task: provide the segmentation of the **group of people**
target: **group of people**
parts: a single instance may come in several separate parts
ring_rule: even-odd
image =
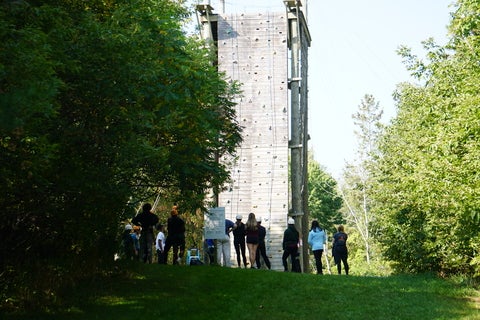
[[[168,260],[168,252],[173,248],[173,264],[179,264],[184,255],[185,249],[185,221],[178,216],[178,209],[176,205],[172,208],[167,223],[168,235],[165,237],[163,224],[159,223],[159,217],[152,212],[152,206],[149,202],[142,206],[142,211],[133,218],[130,224],[126,225],[122,239],[125,257],[130,260],[140,260],[146,263],[153,263],[153,247],[155,247],[158,264],[166,264]],[[153,229],[157,231],[156,237]]]
[[[230,233],[233,233],[233,241],[236,254],[238,267],[241,268],[242,264],[245,269],[249,263],[251,269],[261,269],[261,259],[262,257],[267,268],[271,269],[271,264],[266,252],[265,238],[266,236],[266,229],[261,224],[262,220],[261,217],[256,217],[254,213],[249,213],[246,224],[242,222],[243,217],[240,215],[236,215],[236,223],[228,219],[225,219],[225,233],[223,237],[217,240],[217,263],[222,266],[231,267],[230,256]],[[249,262],[247,264],[246,251],[248,247]]]
[[[295,222],[293,218],[288,218],[288,226],[284,233],[283,242],[283,249],[282,262],[284,267],[284,271],[289,271],[288,266],[288,259],[290,256],[292,267],[291,272],[301,272],[298,249],[300,240],[299,233],[295,227]],[[323,274],[322,256],[327,243],[327,235],[325,230],[321,228],[317,220],[313,220],[311,226],[308,236],[308,244],[309,244],[314,256],[317,274]],[[343,263],[345,273],[347,276],[349,272],[347,242],[348,235],[345,233],[343,225],[340,225],[337,232],[333,235],[332,248],[332,253],[337,269],[338,274],[341,274],[342,264]]]
[[[324,229],[321,228],[317,220],[312,221],[312,222],[308,237],[308,241],[314,256],[317,274],[323,274],[322,256],[327,242],[327,235]],[[348,236],[345,232],[343,225],[340,225],[337,232],[333,235],[332,248],[332,254],[334,258],[334,262],[336,265],[338,274],[341,274],[342,264],[343,263],[345,273],[347,276],[349,272],[348,257],[348,252],[346,244]]]
[[[178,209],[176,205],[172,208],[167,223],[168,234],[165,238],[164,227],[159,221],[158,217],[153,213],[151,204],[147,203],[142,206],[142,212],[136,215],[132,220],[132,224],[126,224],[122,240],[126,258],[152,263],[153,257],[153,246],[155,246],[157,261],[161,265],[167,263],[169,250],[173,248],[173,264],[179,264],[185,253],[185,221],[178,216]],[[265,245],[266,229],[261,225],[262,219],[249,212],[247,222],[243,224],[241,215],[237,215],[235,222],[225,218],[225,235],[217,240],[217,264],[227,267],[231,267],[230,254],[230,233],[233,233],[233,242],[236,254],[237,266],[247,268],[248,263],[252,269],[261,269],[261,257],[267,268],[271,270],[271,264],[267,254]],[[289,271],[288,261],[290,257],[292,272],[301,272],[299,257],[300,235],[295,226],[295,221],[291,216],[288,220],[288,227],[284,232],[282,244],[282,263],[285,271]],[[317,220],[313,220],[308,236],[308,241],[314,256],[317,274],[323,274],[322,256],[327,242],[327,235],[325,230],[321,228]],[[333,236],[332,251],[338,274],[341,274],[343,263],[345,275],[349,273],[347,241],[348,235],[344,232],[344,227],[340,225],[337,232]],[[213,239],[206,239],[205,244],[206,254],[213,263],[214,243]],[[248,247],[249,264],[247,261],[246,251]],[[153,229],[157,230],[156,237]]]

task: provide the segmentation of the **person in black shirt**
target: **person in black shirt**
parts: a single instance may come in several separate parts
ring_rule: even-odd
[[[236,216],[236,221],[234,225],[232,233],[233,233],[234,239],[234,246],[236,253],[238,266],[240,269],[241,265],[241,258],[242,258],[245,269],[247,266],[246,254],[245,229],[245,225],[242,221],[241,223],[242,218],[241,214]]]
[[[173,248],[173,264],[179,264],[182,260],[184,255],[185,249],[185,222],[178,215],[178,211],[177,206],[174,206],[171,211],[171,217],[168,219],[167,224],[168,233],[165,244],[164,253],[165,265],[168,261],[168,255],[170,248]]]
[[[153,228],[158,223],[159,219],[155,214],[151,212],[152,206],[150,203],[145,203],[142,207],[142,212],[138,214],[132,219],[132,223],[137,226],[141,226],[140,245],[140,257],[142,257],[144,263],[152,263],[152,250],[155,240]]]
[[[282,261],[284,268],[285,272],[289,271],[288,264],[287,260],[290,255],[292,263],[292,272],[301,272],[298,259],[298,255],[299,233],[295,227],[295,223],[294,219],[290,217],[288,220],[288,226],[284,233],[282,245],[284,251],[282,257]]]
[[[265,243],[266,231],[265,227],[261,226],[262,217],[257,217],[257,223],[259,231],[259,244],[257,250],[256,257],[256,261],[257,269],[260,269],[261,265],[260,256],[262,257],[268,269],[271,269],[271,265],[268,257],[266,253],[266,247]]]
[[[348,255],[348,251],[346,243],[348,236],[344,231],[344,226],[340,225],[338,228],[338,232],[334,234],[333,239],[332,248],[332,252],[334,257],[334,261],[337,267],[338,274],[341,274],[341,263],[343,263],[346,276],[349,274]]]

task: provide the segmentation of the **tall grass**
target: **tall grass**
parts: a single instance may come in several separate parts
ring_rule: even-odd
[[[138,273],[128,278],[122,277],[103,279],[75,289],[68,293],[69,307],[49,314],[21,315],[2,315],[8,319],[103,319],[250,319],[370,319],[480,319],[480,311],[478,303],[479,293],[471,288],[430,276],[408,276],[368,277],[287,273],[266,270],[236,269],[208,266],[189,266],[151,265],[138,264]]]

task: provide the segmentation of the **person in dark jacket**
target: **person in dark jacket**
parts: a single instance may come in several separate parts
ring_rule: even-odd
[[[268,269],[271,269],[271,264],[268,257],[266,253],[266,244],[265,246],[266,229],[261,224],[262,219],[261,217],[257,217],[257,223],[259,231],[259,244],[257,250],[256,257],[256,261],[257,269],[261,269],[261,263],[260,256],[262,257]]]
[[[155,241],[154,232],[154,228],[159,220],[157,216],[152,212],[151,213],[152,205],[149,203],[145,203],[142,207],[142,212],[138,214],[132,219],[132,223],[137,226],[141,226],[140,245],[140,257],[142,257],[144,263],[152,263],[152,251],[153,245]]]
[[[170,248],[173,248],[173,265],[180,264],[183,258],[185,250],[185,221],[178,216],[178,210],[177,206],[174,206],[171,211],[171,217],[167,221],[167,225],[168,233],[165,244],[164,253],[165,265],[168,261],[168,255]]]
[[[288,226],[284,233],[282,245],[284,251],[282,256],[282,260],[285,272],[289,272],[287,259],[290,255],[292,263],[292,272],[300,272],[299,267],[298,255],[299,233],[295,227],[295,223],[294,219],[290,217],[288,220]]]
[[[345,274],[348,275],[349,273],[348,256],[347,241],[348,235],[344,231],[344,226],[340,225],[338,228],[338,232],[334,234],[333,239],[332,248],[332,252],[334,257],[334,261],[337,267],[338,274],[341,274],[341,262],[344,266]]]
[[[234,238],[234,246],[236,253],[237,258],[237,262],[239,269],[241,266],[241,258],[243,261],[244,267],[247,268],[246,249],[246,243],[245,239],[246,233],[245,225],[242,221],[241,222],[242,218],[241,214],[236,216],[236,221],[233,227],[232,231]]]

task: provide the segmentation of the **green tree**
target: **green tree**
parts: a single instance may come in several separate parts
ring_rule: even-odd
[[[480,13],[480,6],[476,1],[457,1],[450,26],[451,40],[447,46],[439,47],[431,38],[423,43],[428,56],[426,62],[419,59],[403,46],[399,51],[412,75],[416,76],[420,84],[403,84],[398,87],[397,94],[398,114],[382,139],[380,148],[382,156],[380,162],[376,198],[378,217],[378,239],[383,243],[386,256],[395,262],[398,270],[415,272],[434,271],[444,274],[460,273],[480,276],[478,255],[480,248],[479,192],[480,152],[478,145],[480,126],[479,96],[480,82],[478,17]]]
[[[183,21],[189,15],[180,1],[133,0],[91,1],[27,1],[4,1],[0,6],[0,157],[2,163],[0,178],[1,231],[4,240],[0,246],[2,255],[0,278],[2,284],[2,301],[7,301],[6,296],[25,291],[25,297],[38,304],[55,296],[55,289],[80,277],[88,276],[111,265],[117,245],[117,235],[120,222],[134,213],[128,205],[136,206],[140,201],[150,201],[160,193],[166,202],[179,202],[184,214],[203,207],[207,190],[221,186],[228,176],[227,169],[216,160],[220,155],[233,153],[241,138],[241,129],[236,121],[233,98],[238,92],[237,84],[230,82],[211,65],[208,52],[201,43],[187,38],[182,30]]]
[[[335,224],[339,224],[343,222],[343,218],[340,211],[343,202],[337,191],[337,183],[333,177],[327,173],[321,165],[313,159],[312,153],[309,153],[308,168],[309,175],[308,184],[309,192],[308,207],[310,218],[313,220],[318,220],[319,223],[323,228],[331,233],[335,231]]]
[[[354,226],[358,233],[362,242],[364,255],[367,264],[370,264],[372,252],[372,244],[373,238],[371,233],[372,223],[374,219],[374,215],[372,211],[372,198],[373,172],[378,154],[377,145],[377,141],[382,132],[383,126],[380,122],[383,114],[383,110],[372,95],[366,94],[358,107],[358,111],[352,115],[354,122],[358,129],[355,132],[358,143],[358,148],[356,152],[357,158],[355,163],[347,163],[344,173],[341,191],[344,200],[347,220],[350,225]]]

